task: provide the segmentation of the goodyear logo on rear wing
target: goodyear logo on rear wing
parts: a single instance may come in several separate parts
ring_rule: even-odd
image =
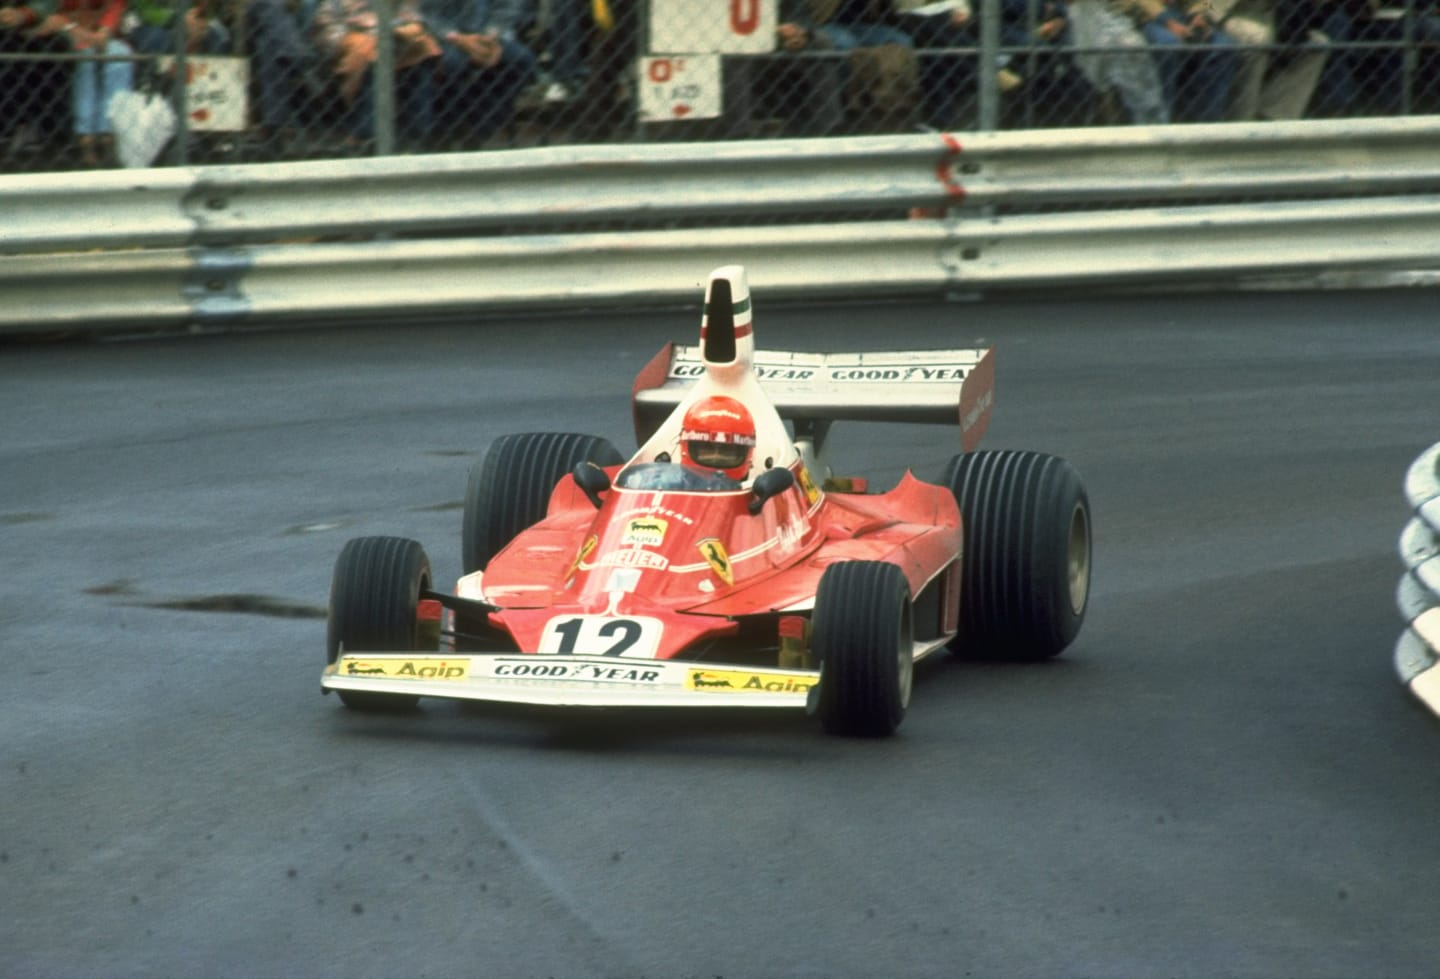
[[[703,692],[805,693],[818,682],[818,676],[812,677],[745,671],[691,669],[686,680],[686,689]]]
[[[857,382],[878,383],[942,383],[951,384],[964,382],[974,364],[916,364],[912,363],[888,364],[802,366],[795,364],[768,365],[757,362],[753,366],[754,373],[762,381],[826,382],[837,383]],[[675,363],[670,373],[670,378],[687,379],[703,376],[706,370],[702,361],[688,361]]]
[[[339,661],[337,674],[348,677],[403,678],[408,679],[453,680],[465,679],[468,675],[469,659],[447,660],[420,660],[397,658],[368,658],[345,656]]]
[[[756,362],[752,367],[756,376],[763,381],[793,381],[808,382],[824,377],[824,373],[816,367],[789,364],[783,365],[764,365]],[[702,376],[707,372],[703,361],[696,359],[678,360],[672,367],[668,377],[687,380]]]
[[[826,372],[826,379],[833,382],[910,382],[951,383],[963,382],[972,365],[948,364],[868,364],[849,366],[829,366]]]

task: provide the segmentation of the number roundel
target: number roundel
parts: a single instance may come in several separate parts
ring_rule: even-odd
[[[573,615],[563,615],[551,619],[545,626],[538,652],[544,654],[654,658],[663,627],[659,620],[651,617],[624,617]]]

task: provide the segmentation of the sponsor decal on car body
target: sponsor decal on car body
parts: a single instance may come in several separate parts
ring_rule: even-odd
[[[727,552],[722,542],[716,538],[707,538],[699,542],[698,548],[715,574],[727,585],[733,585],[734,581],[733,569]]]
[[[340,675],[351,677],[374,677],[418,679],[460,680],[468,677],[468,659],[446,660],[420,660],[396,658],[366,658],[345,656],[340,661],[338,671]]]
[[[592,534],[586,538],[580,547],[566,575],[567,579],[574,575],[576,571],[582,567],[585,561],[594,551],[598,544],[598,536]]]
[[[748,671],[691,669],[686,679],[686,689],[702,691],[781,693],[804,693],[818,682],[818,677],[801,676]]]
[[[669,559],[663,555],[657,553],[636,549],[634,550],[618,550],[609,552],[601,556],[597,563],[602,566],[665,570],[669,565]]]
[[[654,685],[662,682],[664,671],[658,667],[588,663],[563,662],[527,658],[523,660],[513,659],[499,659],[490,664],[490,675],[498,678],[524,680],[577,681]]]
[[[656,505],[651,505],[630,509],[622,512],[617,515],[619,519],[628,519],[638,517],[663,517],[669,520],[675,520],[688,525],[692,525],[696,522],[692,516],[666,506]]]
[[[808,503],[812,505],[818,501],[820,494],[806,466],[802,463],[798,470],[798,481],[806,497]]]
[[[621,544],[639,547],[659,547],[663,543],[668,526],[667,520],[657,517],[633,518],[627,521]]]

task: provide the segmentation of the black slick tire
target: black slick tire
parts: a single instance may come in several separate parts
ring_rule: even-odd
[[[342,653],[421,650],[424,644],[417,614],[420,593],[430,588],[431,574],[428,558],[420,544],[408,539],[389,537],[354,538],[345,545],[335,563],[332,579],[327,630],[327,662],[334,663]],[[397,710],[413,708],[420,699],[416,696],[336,690],[345,706],[360,710]]]
[[[564,433],[522,433],[503,436],[492,443],[485,456],[471,467],[467,483],[462,530],[462,567],[465,574],[485,569],[492,558],[526,528],[544,519],[554,487],[580,463],[590,461],[603,467],[621,464],[625,460],[609,441],[596,436]]]
[[[1078,473],[1064,459],[1040,453],[1021,451],[984,451],[955,456],[946,466],[940,482],[952,490],[962,515],[964,536],[959,631],[950,649],[972,657],[1017,661],[1036,661],[1056,656],[1074,640],[1084,620],[1089,597],[1092,546],[1088,496]]]
[[[818,585],[812,623],[812,649],[822,665],[815,711],[826,733],[849,736],[880,737],[892,735],[902,721],[909,703],[913,674],[913,617],[909,585],[899,566],[884,562],[858,561],[833,564],[825,569]]]

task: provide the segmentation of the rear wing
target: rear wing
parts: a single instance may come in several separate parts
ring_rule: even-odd
[[[944,350],[824,354],[755,350],[752,370],[782,418],[788,421],[813,424],[842,420],[959,424],[963,451],[970,452],[977,446],[991,418],[994,392],[993,351],[989,348]],[[637,442],[643,445],[681,401],[690,387],[707,370],[700,347],[669,343],[639,372],[632,390],[632,406]]]

